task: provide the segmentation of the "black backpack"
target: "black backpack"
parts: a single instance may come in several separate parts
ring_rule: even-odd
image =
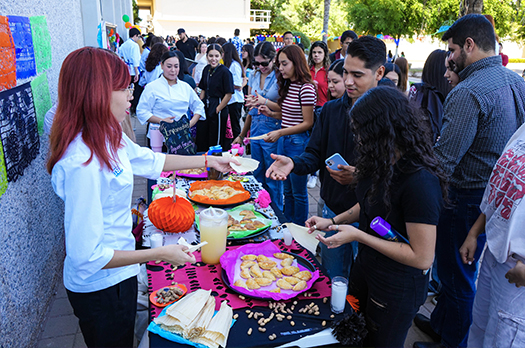
[[[442,121],[444,112],[443,105],[445,99],[441,92],[434,87],[424,83],[416,83],[411,86],[409,96],[409,100],[417,105],[422,110],[425,117],[428,120],[430,128],[433,134],[433,141],[435,142],[439,138],[442,125]]]

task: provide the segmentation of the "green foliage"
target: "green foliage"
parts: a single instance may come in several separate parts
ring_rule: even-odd
[[[445,22],[450,21],[452,23],[458,19],[459,9],[459,0],[428,0],[425,5],[423,10],[424,12],[424,18],[423,29],[426,34],[430,35],[435,34],[438,30]],[[441,39],[442,33],[435,36],[437,39]]]
[[[423,18],[423,0],[347,0],[348,8],[348,19],[356,30],[371,35],[375,35],[380,34],[389,35],[395,38],[399,38],[403,36],[408,37],[417,34],[421,32],[421,25]]]
[[[513,0],[484,0],[484,5],[483,14],[489,14],[493,16],[495,23],[495,30],[499,37],[503,38],[513,34],[513,25],[512,25],[515,15],[515,11],[513,7]]]
[[[251,30],[251,35],[264,34],[268,35],[281,34],[287,31],[298,31],[302,33],[301,38],[306,47],[309,47],[310,40],[315,41],[322,39],[324,5],[324,0],[251,0],[251,9],[260,9],[271,10],[271,24],[269,30]],[[343,31],[350,29],[347,19],[347,6],[345,0],[331,0],[328,36],[340,36]],[[304,43],[307,39],[308,46]]]
[[[139,16],[138,14],[139,10],[139,8],[137,4],[136,0],[132,0],[133,16],[134,20],[134,24],[141,24],[139,23],[143,21],[142,20]]]
[[[292,32],[294,36],[299,37],[300,37],[301,42],[303,45],[305,49],[305,50],[310,48],[311,44],[311,42],[307,35],[300,31],[293,30]]]

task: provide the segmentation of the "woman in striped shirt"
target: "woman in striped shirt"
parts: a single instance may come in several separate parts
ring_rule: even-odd
[[[316,94],[309,68],[302,50],[296,45],[290,45],[280,49],[277,55],[277,63],[280,73],[278,77],[279,95],[278,103],[281,107],[282,117],[281,129],[270,132],[264,141],[274,142],[283,136],[283,154],[289,157],[297,156],[303,153],[309,140],[309,132],[313,125],[314,118],[313,114],[316,101]],[[302,176],[291,173],[284,183],[284,213],[287,220],[303,226],[308,217],[308,207],[307,176]]]

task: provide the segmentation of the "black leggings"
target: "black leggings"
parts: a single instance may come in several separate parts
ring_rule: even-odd
[[[135,318],[137,307],[137,295],[138,291],[137,278],[138,277],[134,276],[115,285],[105,289],[88,293],[77,293],[67,290],[67,294],[74,311],[75,316],[79,319],[79,323],[85,342],[88,347],[132,347],[133,345]]]

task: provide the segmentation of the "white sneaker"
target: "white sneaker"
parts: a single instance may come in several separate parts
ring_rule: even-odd
[[[310,176],[307,183],[307,188],[308,188],[312,189],[316,187],[317,183],[317,176]]]

